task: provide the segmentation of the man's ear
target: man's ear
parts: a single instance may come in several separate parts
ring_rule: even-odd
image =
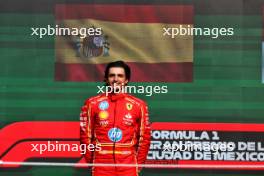
[[[127,78],[124,83],[126,84],[124,85],[127,85],[129,81],[128,80]]]

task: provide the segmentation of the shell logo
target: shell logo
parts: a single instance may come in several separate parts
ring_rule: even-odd
[[[109,114],[107,111],[100,111],[99,114],[99,118],[102,120],[104,120],[108,118]]]

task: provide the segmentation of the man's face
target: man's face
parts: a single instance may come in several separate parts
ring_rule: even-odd
[[[106,81],[109,86],[112,86],[113,89],[117,91],[121,89],[121,86],[123,86],[127,84],[128,83],[128,79],[126,77],[124,68],[120,67],[112,67],[109,69],[109,73]]]

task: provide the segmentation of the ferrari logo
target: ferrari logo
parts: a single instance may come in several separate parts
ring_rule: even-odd
[[[131,110],[133,106],[131,103],[126,103],[126,106],[127,110]]]

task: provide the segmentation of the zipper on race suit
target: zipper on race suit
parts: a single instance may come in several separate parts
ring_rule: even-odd
[[[116,107],[117,101],[118,100],[114,101],[114,121],[113,128],[116,128],[116,123],[115,125],[116,121]],[[116,143],[114,139],[113,150],[113,156],[114,164],[116,164],[115,151],[115,143]],[[115,167],[115,172],[116,170],[116,165]]]

